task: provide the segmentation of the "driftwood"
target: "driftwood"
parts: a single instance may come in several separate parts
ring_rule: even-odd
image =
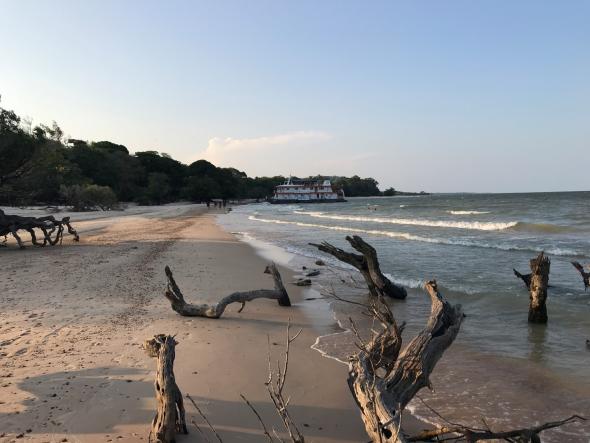
[[[553,422],[548,422],[537,426],[512,430],[495,432],[488,429],[482,429],[464,426],[459,424],[453,424],[433,430],[428,430],[407,438],[406,442],[437,441],[443,441],[447,440],[458,441],[462,440],[470,443],[474,443],[479,441],[500,440],[511,442],[528,443],[541,443],[539,435],[542,431],[558,427],[577,421],[585,421],[585,418],[577,415],[573,415],[565,419]]]
[[[25,248],[24,244],[17,231],[24,230],[30,234],[33,245],[43,247],[47,245],[53,246],[62,242],[64,231],[67,227],[67,232],[74,236],[74,241],[79,241],[79,236],[75,229],[70,225],[70,217],[65,217],[58,221],[54,216],[37,217],[26,217],[5,214],[3,210],[0,210],[0,236],[6,237],[9,233],[15,238],[21,250]],[[43,235],[43,242],[38,241],[35,229],[40,230]]]
[[[530,289],[530,287],[532,275],[531,273],[526,274],[522,274],[515,269],[513,267],[513,271],[515,275],[515,276],[523,281],[527,289]]]
[[[372,314],[382,327],[368,343],[364,343],[354,325],[353,329],[361,342],[359,346],[360,352],[350,360],[348,384],[360,410],[366,431],[373,442],[406,442],[401,427],[402,411],[420,389],[430,385],[429,377],[439,359],[454,340],[459,331],[463,315],[460,305],[452,305],[445,301],[439,292],[435,281],[429,281],[424,285],[431,298],[431,312],[426,327],[401,351],[402,341],[401,333],[403,326],[398,326],[390,309],[380,297],[373,300],[371,307]]]
[[[267,266],[264,272],[272,275],[274,282],[275,289],[263,289],[241,292],[235,292],[223,298],[217,303],[212,305],[204,304],[199,305],[187,303],[183,295],[175,281],[171,270],[167,265],[165,271],[168,281],[165,297],[170,301],[172,309],[183,316],[198,316],[218,319],[222,315],[229,304],[234,303],[241,303],[240,313],[244,307],[246,302],[260,298],[264,298],[277,300],[280,306],[292,306],[287,292],[283,284],[281,276],[275,264]]]
[[[435,414],[445,421],[446,425],[410,436],[405,433],[401,426],[402,412],[413,397],[423,400],[416,393],[425,386],[431,388],[430,376],[436,364],[457,336],[464,315],[460,305],[450,305],[438,291],[436,281],[429,281],[424,285],[431,298],[431,312],[425,328],[402,350],[401,333],[404,325],[398,326],[390,309],[385,303],[383,298],[373,299],[371,306],[333,296],[338,300],[367,307],[374,319],[381,324],[381,330],[373,333],[372,340],[365,342],[353,322],[352,329],[359,341],[358,346],[361,352],[350,358],[348,384],[360,410],[366,431],[373,443],[394,443],[448,441],[464,441],[469,443],[500,440],[523,443],[540,443],[539,434],[543,431],[586,418],[577,415],[561,420],[525,428],[495,432],[486,425],[485,429],[472,427],[448,421],[425,403]]]
[[[290,345],[299,335],[302,331],[302,329],[292,336],[290,332],[290,319],[287,325],[286,343],[283,363],[277,361],[276,366],[276,370],[273,371],[273,366],[271,360],[271,353],[270,338],[268,345],[268,379],[266,385],[268,393],[288,435],[289,439],[292,443],[304,443],[305,439],[292,418],[288,409],[290,397],[285,398],[283,392],[287,378],[289,365]],[[247,405],[254,413],[261,425],[264,434],[269,443],[273,443],[276,439],[278,442],[285,443],[285,440],[278,435],[274,428],[272,436],[260,414],[244,395],[239,394]]]
[[[406,289],[393,283],[386,277],[382,273],[375,248],[368,244],[360,236],[347,236],[346,239],[359,254],[347,252],[326,242],[319,244],[310,243],[310,245],[317,247],[319,250],[332,255],[336,258],[354,267],[361,272],[368,286],[371,295],[376,297],[383,296],[399,299],[405,299],[407,295]]]
[[[578,262],[571,262],[572,265],[578,270],[582,277],[584,285],[585,290],[585,292],[589,286],[590,288],[590,272],[585,271],[583,266]]]
[[[550,263],[550,259],[541,252],[538,257],[530,260],[530,266],[532,274],[530,288],[530,298],[528,320],[531,323],[547,323],[548,319],[546,305],[548,281],[549,281]]]
[[[182,395],[176,383],[173,368],[175,356],[175,347],[177,343],[173,336],[160,334],[145,342],[143,347],[149,355],[157,359],[157,369],[155,381],[155,388],[157,404],[156,415],[153,420],[149,438],[149,443],[174,443],[176,434],[179,433],[188,434],[185,418],[185,412]]]

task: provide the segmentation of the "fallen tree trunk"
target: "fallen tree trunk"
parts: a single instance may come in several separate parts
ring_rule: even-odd
[[[175,356],[175,347],[177,343],[173,336],[160,334],[144,343],[144,348],[151,357],[157,358],[157,371],[154,385],[157,403],[156,415],[153,420],[149,438],[149,443],[174,443],[177,433],[188,434],[185,418],[185,412],[182,395],[176,383],[173,368]]]
[[[550,259],[541,252],[538,257],[530,260],[531,275],[530,294],[528,321],[531,323],[547,323],[548,319],[546,305],[548,281],[549,281],[550,263]]]
[[[48,245],[53,246],[62,241],[64,231],[67,227],[67,232],[74,236],[74,241],[79,241],[79,236],[75,229],[70,225],[70,217],[65,217],[58,221],[54,216],[37,217],[26,217],[5,214],[3,210],[0,210],[0,236],[6,236],[10,234],[14,237],[21,249],[25,248],[24,244],[17,232],[21,230],[27,231],[31,236],[31,240],[34,245],[42,247]],[[43,241],[39,243],[34,229],[39,229],[43,235]],[[55,237],[51,237],[55,232]]]
[[[223,298],[217,303],[212,305],[206,304],[191,304],[186,302],[183,295],[175,281],[171,270],[167,265],[165,270],[168,281],[165,297],[170,301],[173,310],[183,316],[196,316],[212,318],[219,318],[230,303],[242,303],[239,313],[244,307],[246,302],[261,298],[273,299],[277,300],[280,306],[292,306],[287,292],[283,284],[281,276],[275,264],[274,263],[266,267],[265,273],[271,274],[273,278],[275,289],[263,289],[241,292],[235,292]]]
[[[371,295],[376,297],[383,296],[399,299],[405,299],[407,295],[406,289],[391,282],[381,271],[376,251],[372,246],[367,243],[359,236],[347,236],[346,239],[359,254],[347,252],[326,242],[319,244],[309,243],[317,248],[321,251],[332,255],[339,260],[344,262],[354,267],[360,271],[366,282]]]
[[[420,389],[430,384],[429,377],[439,359],[454,340],[459,331],[463,315],[460,305],[454,306],[445,301],[438,291],[436,281],[429,281],[425,286],[431,298],[431,312],[426,327],[401,351],[402,340],[401,333],[402,328],[398,327],[391,311],[382,299],[376,298],[371,307],[372,314],[382,325],[381,331],[375,334],[369,342],[360,344],[361,351],[350,360],[348,384],[360,410],[366,431],[373,442],[404,442],[405,438],[401,429],[401,414],[405,407]]]

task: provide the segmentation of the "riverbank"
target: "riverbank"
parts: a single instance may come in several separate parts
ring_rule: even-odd
[[[164,265],[169,265],[188,300],[214,302],[231,291],[273,287],[270,277],[263,272],[267,260],[215,224],[215,210],[196,205],[170,205],[125,213],[84,215],[84,221],[71,218],[82,239],[78,245],[66,237],[62,246],[18,250],[12,240],[0,252],[0,265],[5,276],[0,284],[0,378],[0,442],[14,441],[20,436],[30,442],[68,441],[73,442],[146,441],[155,406],[153,383],[155,364],[140,348],[144,340],[158,333],[177,334],[175,374],[181,391],[192,396],[225,441],[259,442],[261,434],[259,422],[238,395],[243,393],[256,407],[269,425],[283,431],[266,393],[268,340],[274,360],[282,357],[288,319],[294,329],[304,329],[292,346],[287,387],[293,416],[310,442],[357,442],[367,439],[359,414],[346,385],[346,367],[310,349],[318,336],[335,332],[334,320],[324,312],[305,307],[306,290],[287,284],[293,308],[281,308],[272,300],[255,300],[238,314],[238,306],[230,307],[221,319],[183,318],[174,313],[163,296],[165,286]],[[187,403],[188,421],[194,420],[205,430],[204,423],[191,405]],[[179,437],[178,441],[199,441],[198,431],[191,425],[190,435]],[[281,266],[284,282],[292,281],[292,271]]]

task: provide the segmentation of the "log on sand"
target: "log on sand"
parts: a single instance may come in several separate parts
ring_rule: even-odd
[[[275,264],[268,265],[264,272],[272,275],[275,289],[263,289],[240,292],[235,292],[225,297],[215,304],[191,304],[186,302],[183,295],[175,281],[171,270],[167,265],[165,271],[168,281],[165,297],[170,301],[172,309],[182,316],[198,316],[218,319],[222,315],[229,304],[234,303],[242,303],[239,313],[244,307],[246,302],[260,298],[264,298],[277,300],[280,306],[292,306],[287,292],[283,284],[281,276]]]
[[[319,244],[309,243],[317,248],[321,251],[332,255],[339,260],[348,264],[360,271],[368,286],[371,295],[376,297],[383,296],[399,299],[405,299],[407,295],[406,289],[393,283],[386,277],[382,273],[375,248],[368,244],[360,236],[347,236],[346,239],[356,251],[360,252],[360,254],[352,253],[345,251],[326,242]]]
[[[175,347],[177,343],[173,336],[160,334],[144,343],[144,348],[149,355],[157,359],[157,371],[154,385],[157,403],[156,415],[153,420],[149,438],[149,443],[174,443],[177,433],[188,434],[185,418],[185,412],[182,395],[176,383],[173,368],[175,356]]]
[[[31,240],[34,245],[43,247],[47,245],[53,246],[62,242],[64,231],[67,227],[67,232],[74,236],[74,241],[79,241],[79,236],[75,229],[70,225],[70,217],[65,217],[58,221],[54,216],[37,217],[25,217],[14,215],[7,215],[4,211],[0,209],[0,236],[6,236],[10,234],[15,238],[20,248],[24,249],[25,247],[18,233],[19,230],[26,230],[31,236]],[[34,229],[39,229],[43,235],[43,241],[39,243]]]

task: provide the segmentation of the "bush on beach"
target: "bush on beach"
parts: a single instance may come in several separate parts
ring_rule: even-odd
[[[117,205],[117,199],[115,194],[111,188],[107,186],[102,186],[91,184],[85,185],[76,185],[68,186],[62,185],[60,189],[60,194],[65,201],[66,205],[71,206],[74,211],[88,211],[101,210],[106,211],[116,209]]]

